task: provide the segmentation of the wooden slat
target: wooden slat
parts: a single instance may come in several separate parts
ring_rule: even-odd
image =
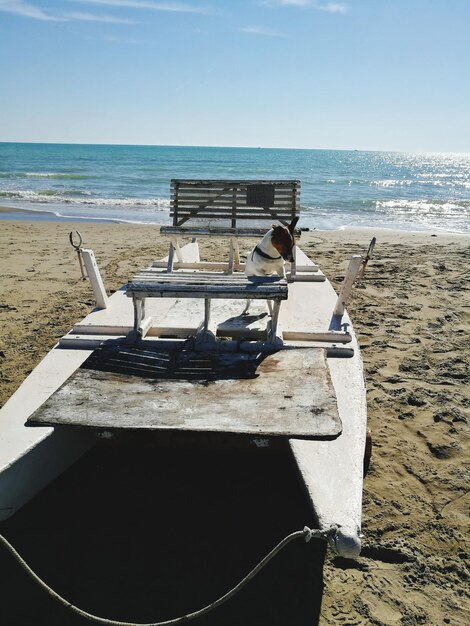
[[[257,205],[252,205],[246,201],[244,197],[240,198],[220,195],[218,196],[208,196],[203,194],[195,196],[182,196],[181,193],[178,197],[179,203],[184,204],[194,204],[198,205],[202,203],[206,203],[208,199],[211,200],[211,205],[235,205],[239,208],[254,206],[259,206]],[[292,207],[293,205],[292,198],[284,197],[276,197],[273,202],[268,205],[271,206],[285,206]]]
[[[227,207],[234,208],[238,211],[253,209],[259,209],[262,211],[271,208],[284,209],[290,211],[299,212],[296,206],[286,200],[280,200],[270,204],[269,207],[262,207],[248,204],[244,202],[240,203],[234,202],[233,199],[219,199],[209,202],[207,197],[200,197],[202,198],[195,199],[179,198],[177,207],[181,209],[186,207],[195,208],[204,208],[208,206],[213,207]],[[170,204],[170,208],[174,209],[174,205]]]
[[[292,187],[290,186],[300,185],[300,180],[296,179],[274,179],[259,179],[253,180],[241,179],[171,179],[171,184],[181,186],[202,186],[209,185],[207,186],[224,185],[243,185],[243,186],[255,184],[272,184],[280,187],[285,186]]]
[[[177,197],[181,198],[214,197],[234,196],[238,199],[242,200],[246,200],[247,196],[246,192],[244,191],[231,190],[227,191],[223,189],[216,190],[208,188],[206,189],[199,189],[181,190],[179,189],[171,193],[170,197],[173,198]],[[292,200],[293,197],[299,197],[301,193],[297,192],[293,195],[292,191],[287,189],[283,190],[279,190],[275,189],[274,194],[274,199],[288,199]]]
[[[227,299],[260,299],[287,300],[287,289],[278,285],[267,285],[255,286],[247,284],[241,285],[225,284],[214,285],[208,284],[204,285],[185,283],[151,284],[147,283],[136,283],[129,292],[129,296],[141,298],[175,298],[179,297],[184,298],[200,299],[204,298]]]
[[[279,288],[287,290],[287,284],[285,279],[280,279],[276,281],[267,281],[257,282],[239,278],[232,280],[228,280],[227,277],[222,278],[210,279],[197,276],[199,272],[194,272],[194,278],[190,276],[179,276],[177,272],[167,275],[170,279],[165,279],[161,277],[145,276],[136,276],[134,280],[129,284],[127,291],[133,291],[141,286],[157,287],[161,285],[182,285],[220,288],[227,287],[232,287],[236,288],[240,287],[252,289],[270,288],[277,289]]]
[[[170,273],[164,272],[157,272],[150,269],[138,272],[129,284],[128,289],[133,287],[134,284],[143,280],[149,281],[162,284],[187,281],[192,283],[217,285],[218,283],[235,284],[246,284],[254,286],[263,285],[286,285],[286,279],[277,275],[263,277],[255,276],[248,277],[241,273],[226,274],[213,272],[174,272]]]
[[[212,202],[221,202],[223,201],[240,206],[250,206],[251,204],[247,200],[245,195],[241,196],[237,196],[236,194],[211,194],[207,193],[187,194],[178,193],[177,197],[179,201],[190,202],[204,202],[208,199],[212,200]],[[290,194],[284,195],[276,195],[269,204],[270,207],[274,204],[284,203],[290,206],[296,206],[300,203],[295,201],[298,198],[294,197]],[[170,200],[174,200],[176,196],[172,196]]]
[[[247,282],[253,284],[272,284],[285,283],[285,279],[279,275],[263,276],[252,276],[248,277],[241,272],[229,274],[213,272],[174,272],[170,273],[166,272],[160,272],[150,269],[146,269],[138,272],[132,279],[131,284],[136,281],[139,277],[146,277],[151,280],[163,282],[172,282],[175,280],[195,280],[193,281],[212,283],[220,281],[231,282],[235,283],[240,282]]]
[[[212,235],[231,237],[235,236],[242,237],[261,237],[266,233],[266,229],[260,228],[234,228],[223,226],[219,227],[213,226],[203,226],[205,227],[189,226],[182,227],[174,226],[162,226],[160,230],[160,234],[167,236],[177,235],[196,236],[208,236]]]
[[[197,298],[220,299],[244,299],[283,300],[287,299],[287,291],[282,291],[280,287],[273,288],[273,286],[266,285],[255,288],[248,286],[238,288],[231,286],[219,286],[215,285],[202,287],[198,285],[193,286],[185,285],[171,285],[147,286],[136,284],[128,294],[130,296],[134,296],[142,299],[151,297],[172,298]]]
[[[150,274],[138,274],[133,280],[131,284],[131,288],[134,283],[165,284],[174,284],[178,283],[191,284],[198,284],[202,285],[211,284],[217,284],[244,285],[248,282],[241,277],[233,280],[227,275],[218,275],[212,280],[199,276],[199,272],[194,272],[193,275],[182,275],[177,272],[165,275],[171,278],[167,280],[159,276],[155,276]]]
[[[191,211],[178,211],[178,213],[174,212],[173,215],[178,215],[179,218],[188,218],[199,219],[203,218],[224,219],[230,218],[232,214],[229,210],[219,209],[217,208],[212,211],[208,208],[203,209],[195,209]],[[253,219],[261,220],[266,219],[277,219],[278,215],[282,217],[289,217],[293,214],[291,212],[279,211],[279,212],[274,209],[272,210],[262,212],[248,211],[242,213],[238,212],[236,215],[238,219],[244,220]]]
[[[188,219],[198,220],[202,219],[213,220],[220,220],[223,227],[224,223],[223,220],[231,219],[232,215],[230,212],[222,212],[218,210],[211,212],[208,209],[191,212],[174,212],[170,213],[173,217],[177,216],[179,223],[174,226],[182,226]],[[238,221],[250,220],[251,221],[256,220],[259,222],[266,222],[266,227],[265,232],[271,225],[275,221],[289,221],[294,215],[290,213],[271,211],[263,214],[257,213],[253,213],[235,214]],[[238,232],[234,232],[232,236],[237,236]],[[232,226],[227,224],[227,228]]]
[[[187,218],[200,219],[204,217],[216,219],[226,219],[232,217],[233,212],[228,209],[215,208],[211,210],[210,208],[205,208],[203,209],[198,209],[178,211],[178,218]],[[274,219],[280,217],[285,218],[289,218],[293,215],[292,212],[287,212],[283,210],[278,211],[272,208],[271,210],[262,212],[256,211],[252,211],[236,212],[235,215],[238,220],[251,220],[255,219],[259,220],[268,219]],[[176,215],[175,211],[172,215]]]
[[[233,228],[226,226],[214,226],[162,226],[160,230],[161,235],[168,236],[216,236],[221,237],[260,238],[266,233],[266,228],[242,227]],[[300,229],[295,229],[295,238],[298,239],[302,236]]]
[[[229,262],[212,262],[208,261],[188,262],[183,262],[175,261],[173,267],[173,271],[181,269],[182,270],[208,270],[213,271],[228,272],[230,267]],[[151,267],[155,269],[155,271],[163,269],[167,270],[168,266],[168,261],[154,261]],[[237,266],[239,271],[243,272],[245,267],[245,263],[241,263]]]
[[[272,215],[280,215],[284,217],[291,218],[299,214],[294,209],[284,206],[275,206],[264,209],[260,209],[256,207],[236,207],[228,205],[194,205],[186,204],[179,207],[170,207],[170,215],[173,216],[183,217],[188,216],[197,219],[204,214],[208,214],[212,216],[219,215],[225,216],[228,215],[235,215],[237,219],[247,219],[251,217],[256,217],[261,220],[270,220]]]
[[[212,211],[233,212],[237,215],[241,215],[253,213],[264,215],[269,215],[270,212],[276,212],[283,213],[287,215],[295,215],[299,213],[292,206],[284,204],[275,204],[266,208],[250,206],[237,206],[227,202],[215,203],[211,204],[205,203],[200,203],[180,202],[177,208],[170,206],[170,212],[172,213],[176,212],[179,214],[186,213],[198,213],[198,212],[211,210]]]

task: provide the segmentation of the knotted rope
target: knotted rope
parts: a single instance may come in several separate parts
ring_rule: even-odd
[[[198,610],[176,618],[162,621],[142,624],[109,619],[93,615],[81,609],[62,597],[44,582],[30,567],[5,537],[0,534],[0,542],[12,554],[15,559],[39,586],[58,602],[80,616],[97,623],[109,626],[173,626],[184,623],[190,620],[208,613],[216,608],[234,596],[268,564],[284,547],[295,539],[302,538],[307,542],[314,538],[325,539],[334,534],[338,528],[334,527],[327,530],[311,529],[305,525],[303,530],[294,532],[287,536],[274,547],[245,577],[228,592],[210,604]]]

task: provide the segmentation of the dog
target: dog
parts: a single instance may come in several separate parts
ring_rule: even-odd
[[[285,278],[286,274],[285,269],[285,261],[294,262],[294,248],[295,244],[294,231],[299,218],[297,215],[288,226],[273,224],[271,228],[249,254],[247,257],[245,265],[245,274],[248,276],[268,276],[276,273],[281,277]],[[247,300],[246,306],[242,314],[248,314],[251,301]],[[271,304],[268,300],[268,306],[271,313]]]
[[[296,216],[288,226],[279,225],[273,224],[271,229],[267,232],[259,243],[255,246],[246,259],[245,272],[246,276],[267,276],[277,273],[280,277],[285,277],[285,261],[294,262],[293,251],[295,245],[294,236],[294,230],[299,218]]]

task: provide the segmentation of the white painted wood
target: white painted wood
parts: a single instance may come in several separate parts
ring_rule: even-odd
[[[290,439],[290,446],[304,481],[321,528],[326,529],[339,525],[341,528],[332,542],[332,546],[339,555],[353,558],[360,553],[360,544],[363,474],[363,461],[367,424],[366,392],[361,355],[349,316],[345,310],[342,320],[352,337],[349,346],[355,351],[351,358],[343,359],[327,358],[330,373],[337,397],[338,408],[344,431],[335,441],[308,442],[295,439]],[[302,286],[309,289],[311,299],[301,300],[299,306],[313,307],[315,302],[322,304],[315,317],[317,323],[329,324],[337,296],[330,283],[327,282]],[[281,315],[288,315],[289,299],[281,310]]]
[[[176,256],[178,260],[179,263],[183,262],[183,256],[178,241],[176,237],[171,237],[171,241],[175,250]]]
[[[326,279],[324,275],[319,273],[318,274],[314,273],[309,274],[305,273],[302,274],[297,271],[294,275],[290,274],[287,274],[287,279],[289,283],[294,282],[324,282]]]
[[[189,269],[196,270],[224,271],[228,272],[229,268],[229,262],[219,262],[201,261],[193,263],[182,262],[182,263],[175,261],[173,265],[173,270],[185,270]],[[296,268],[297,273],[314,273],[319,271],[318,265],[306,266],[301,266],[297,265]],[[154,268],[157,272],[160,269],[166,269],[168,265],[168,261],[154,261],[150,269]],[[240,262],[237,271],[243,273],[245,269],[245,263]]]
[[[277,300],[272,301],[271,319],[268,326],[268,343],[274,344],[278,342],[278,340],[282,346],[282,338],[278,331],[278,324],[280,307],[281,301]]]
[[[116,335],[100,335],[88,334],[82,335],[70,333],[61,338],[58,345],[62,348],[88,350],[92,351],[97,348],[105,342],[110,340],[114,340],[119,338],[124,339],[124,336]]]
[[[231,238],[230,242],[231,248],[233,252],[233,269],[236,273],[236,271],[240,271],[240,255],[239,246],[237,238]]]
[[[246,342],[251,341],[254,349],[262,350],[266,339],[268,318],[264,324],[250,325],[249,331],[245,325],[242,331],[234,325],[219,325],[212,320],[209,326],[209,331],[215,336],[234,339],[233,344],[228,340],[224,341],[224,350],[238,350],[240,346],[240,339],[249,336]],[[330,357],[351,358],[355,350],[349,345],[345,345],[338,342],[324,341],[316,341],[312,339],[293,339],[280,329],[278,324],[277,336],[282,338],[284,349],[303,348],[313,348],[324,349]],[[118,332],[114,335],[108,334],[94,334],[90,333],[83,335],[70,333],[59,339],[59,346],[63,348],[72,349],[93,350],[108,342],[124,341],[131,329],[130,328],[123,332]],[[143,339],[153,346],[156,340],[166,343],[171,341],[181,343],[189,337],[195,337],[204,324],[203,322],[197,327],[193,326],[175,327],[152,327]],[[255,347],[256,341],[261,342]]]
[[[299,265],[296,259],[296,273],[312,273],[320,271],[318,265],[312,264],[311,266],[305,265]],[[298,247],[296,247],[296,252],[297,254]]]
[[[266,228],[245,228],[241,227],[237,228],[204,226],[161,226],[160,230],[161,236],[171,237],[175,236],[198,237],[231,237],[235,236],[243,238],[260,238],[266,233]]]
[[[34,429],[25,427],[25,423],[30,414],[44,403],[58,388],[84,361],[91,354],[90,350],[73,351],[54,348],[29,375],[22,384],[0,410],[0,520],[6,519],[63,471],[93,444],[95,438],[89,433],[72,433],[55,432],[53,428],[42,428]]]
[[[89,335],[117,336],[125,335],[132,329],[132,325],[116,325],[114,326],[110,324],[93,324],[91,322],[84,324],[83,322],[75,324],[71,332],[76,334]],[[129,304],[127,297],[124,303]],[[66,338],[68,335],[65,335]]]
[[[197,270],[224,271],[228,271],[229,267],[229,262],[215,262],[203,261],[195,263],[180,263],[176,261],[173,264],[173,270]],[[154,269],[157,271],[161,268],[167,268],[168,263],[163,261],[155,261],[149,269]],[[244,268],[244,263],[240,266]]]
[[[108,297],[106,291],[95,257],[94,252],[90,249],[81,249],[81,253],[88,277],[92,286],[97,308],[102,309],[106,309],[108,305]]]
[[[284,331],[284,339],[295,341],[309,341],[338,343],[342,344],[352,342],[352,337],[350,333],[327,331],[323,332],[297,331]]]
[[[296,264],[296,246],[294,246],[292,250],[293,261],[291,262],[290,267],[290,280],[294,281],[296,278],[297,269]]]
[[[339,294],[334,309],[334,315],[343,315],[346,303],[362,265],[363,260],[361,255],[354,255],[351,259]]]

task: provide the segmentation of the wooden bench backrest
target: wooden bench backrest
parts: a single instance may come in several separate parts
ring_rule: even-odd
[[[171,205],[170,214],[173,219],[173,226],[181,226],[190,220],[222,220],[224,224],[236,229],[238,221],[253,220],[260,222],[267,220],[276,220],[286,224],[290,223],[294,217],[299,214],[300,206],[300,180],[194,180],[172,179],[171,184]]]

